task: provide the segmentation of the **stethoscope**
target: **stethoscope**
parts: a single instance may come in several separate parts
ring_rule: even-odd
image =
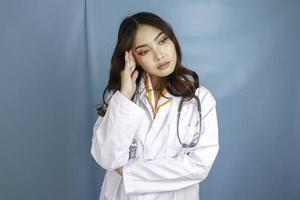
[[[184,148],[190,148],[194,147],[198,144],[200,136],[202,122],[201,109],[201,105],[200,100],[198,96],[195,95],[191,98],[195,98],[197,103],[197,108],[199,116],[199,121],[200,125],[199,126],[199,133],[198,131],[195,135],[194,133],[193,139],[189,144],[185,143],[182,142],[180,138],[179,130],[179,126],[181,111],[183,106],[184,98],[182,98],[179,104],[177,118],[177,137],[183,149]]]
[[[177,136],[178,140],[182,147],[183,148],[190,148],[194,147],[198,144],[200,136],[202,121],[201,109],[201,105],[200,100],[198,96],[194,95],[192,98],[196,99],[197,104],[197,108],[199,116],[199,132],[195,133],[193,137],[193,139],[189,144],[185,143],[184,144],[180,138],[179,128],[180,118],[181,112],[185,98],[182,98],[179,103],[177,118]],[[134,137],[129,148],[129,158],[134,158],[136,157],[137,143],[136,139]],[[137,97],[135,98],[134,102],[136,103]],[[136,91],[136,96],[137,96],[138,93]],[[139,90],[135,90],[137,91]]]

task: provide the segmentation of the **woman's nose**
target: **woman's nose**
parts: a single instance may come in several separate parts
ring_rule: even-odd
[[[160,50],[156,50],[155,53],[155,60],[158,61],[164,58],[163,54]]]
[[[163,59],[165,57],[161,54],[155,58],[157,59],[155,60],[159,61]]]

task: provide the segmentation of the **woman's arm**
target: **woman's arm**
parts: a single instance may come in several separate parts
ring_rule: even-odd
[[[218,136],[218,125],[217,120],[216,105],[213,97],[209,96],[210,101],[204,101],[204,106],[208,113],[206,113],[202,119],[203,126],[205,127],[203,132],[200,137],[199,142],[195,147],[191,148],[185,153],[173,158],[158,159],[152,160],[131,159],[123,168],[123,178],[126,193],[131,193],[135,194],[140,193],[147,193],[168,191],[177,190],[203,181],[207,176],[213,164],[219,149]]]
[[[91,150],[91,153],[96,162],[102,167],[107,170],[113,170],[124,165],[128,162],[129,148],[133,138],[143,118],[144,114],[144,110],[135,104],[126,97],[118,90],[111,98],[106,113],[104,117],[99,116],[94,126]]]

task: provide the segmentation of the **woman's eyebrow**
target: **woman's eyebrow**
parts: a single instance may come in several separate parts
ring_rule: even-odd
[[[162,30],[154,39],[155,42],[159,37],[162,33],[163,34]],[[141,47],[148,46],[145,44],[143,44],[138,46],[134,49],[136,50]]]

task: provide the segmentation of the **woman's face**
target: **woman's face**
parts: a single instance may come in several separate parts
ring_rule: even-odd
[[[139,25],[139,26],[134,39],[133,46],[131,49],[136,62],[142,67],[144,71],[148,72],[150,76],[152,81],[156,84],[160,77],[164,77],[170,75],[174,71],[177,60],[177,56],[175,46],[174,44],[161,30],[149,25]]]

